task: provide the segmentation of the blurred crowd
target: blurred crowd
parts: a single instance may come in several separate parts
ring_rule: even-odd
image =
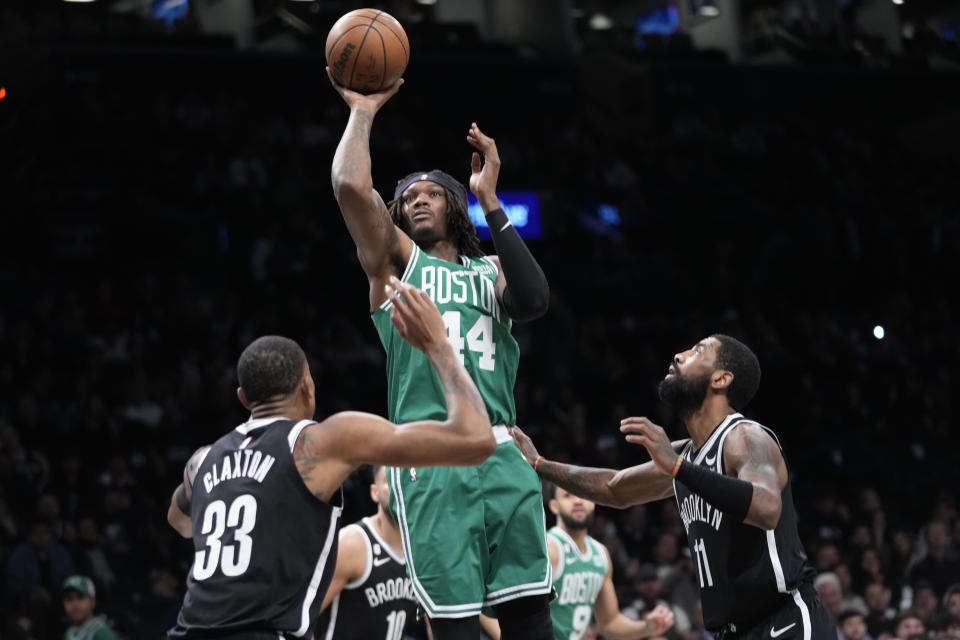
[[[452,96],[444,66],[411,80],[377,117],[371,142],[375,185],[388,198],[396,179],[414,169],[442,168],[467,180],[470,151],[463,139],[471,118],[496,138],[502,158],[501,186],[539,191],[545,236],[529,241],[552,286],[548,316],[514,330],[523,351],[516,393],[519,421],[546,457],[615,468],[643,462],[645,453],[623,442],[616,427],[627,414],[667,421],[654,392],[674,353],[715,331],[739,336],[758,353],[765,376],[750,414],[778,432],[793,476],[802,534],[823,597],[845,639],[960,638],[960,525],[953,437],[958,346],[953,286],[944,281],[960,248],[960,227],[952,188],[958,161],[904,121],[894,77],[888,103],[823,98],[824,77],[796,72],[785,78],[721,68],[660,70],[612,90],[619,114],[586,87],[592,67],[562,71],[569,85],[532,86],[547,109],[531,107],[506,90],[492,97]],[[0,574],[0,639],[47,640],[63,636],[63,581],[76,573],[93,578],[98,608],[121,638],[157,640],[174,620],[193,553],[165,522],[166,507],[189,453],[246,419],[236,397],[235,361],[245,344],[261,334],[282,333],[302,343],[315,376],[319,417],[347,407],[385,413],[384,357],[367,313],[366,281],[329,189],[329,166],[347,113],[320,75],[273,78],[245,62],[153,64],[158,78],[134,80],[119,72],[83,73],[62,60],[50,63],[42,108],[21,110],[6,130],[17,168],[8,175],[16,227],[0,266]],[[592,533],[610,547],[620,604],[636,616],[665,600],[679,621],[669,639],[706,639],[682,527],[672,502],[621,511],[599,509]],[[346,522],[372,511],[362,479],[348,481]],[[926,105],[931,109],[956,109],[957,102]],[[853,73],[840,84],[864,81]]]

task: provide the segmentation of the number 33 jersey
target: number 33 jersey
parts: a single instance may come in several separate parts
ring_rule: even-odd
[[[511,332],[512,322],[500,305],[496,293],[497,266],[488,258],[469,258],[463,255],[457,264],[431,256],[415,245],[401,279],[426,292],[438,307],[447,330],[448,340],[475,383],[486,404],[491,424],[516,425],[516,413],[513,395],[519,361],[519,347]],[[428,419],[441,420],[446,418],[445,396],[439,378],[424,355],[401,338],[391,323],[392,302],[388,300],[372,313],[372,318],[387,356],[388,406],[390,420],[399,423]]]
[[[797,529],[797,519],[789,479],[781,493],[782,508],[780,520],[774,530],[768,531],[737,521],[715,508],[675,479],[674,488],[681,518],[685,527],[693,563],[693,576],[699,583],[705,626],[708,630],[717,630],[730,622],[741,628],[750,627],[776,610],[792,597],[790,593],[805,581],[812,580],[812,570],[808,564]],[[723,449],[726,436],[741,423],[750,422],[737,412],[726,417],[697,452],[692,451],[692,445],[689,441],[681,453],[686,460],[724,474]],[[760,425],[768,433],[779,446],[779,441],[771,430]]]
[[[191,516],[193,529],[194,561],[187,579],[187,591],[175,626],[168,634],[176,638],[207,630],[260,630],[295,637],[309,637],[335,566],[342,493],[338,490],[330,504],[317,499],[306,487],[294,463],[292,451],[298,436],[311,421],[296,422],[282,418],[265,418],[247,422],[214,442],[202,460],[192,484]]]

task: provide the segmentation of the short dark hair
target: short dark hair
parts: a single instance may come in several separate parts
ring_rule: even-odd
[[[727,392],[727,398],[731,407],[739,411],[745,408],[753,398],[759,386],[761,375],[760,365],[757,357],[750,348],[740,341],[732,337],[721,334],[715,334],[711,336],[721,344],[716,350],[716,365],[718,369],[728,370],[733,373],[734,379]]]
[[[274,398],[287,396],[293,392],[304,375],[306,357],[300,346],[294,341],[283,336],[268,335],[256,339],[244,349],[237,363],[237,371],[238,381],[248,402],[255,404]]]
[[[858,616],[865,621],[865,616],[861,611],[854,609],[847,609],[842,611],[838,617],[838,622],[841,626],[847,619]]]
[[[552,500],[556,497],[557,485],[551,481],[547,480],[542,480],[542,491],[546,501]]]

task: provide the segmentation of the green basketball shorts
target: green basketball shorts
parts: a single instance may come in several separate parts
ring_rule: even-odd
[[[389,468],[390,503],[400,527],[407,567],[419,601],[429,617],[460,618],[490,612],[489,607],[514,599],[551,592],[552,574],[546,546],[544,515],[539,477],[517,448],[505,427],[499,426],[493,428],[498,444],[495,453],[478,467]]]

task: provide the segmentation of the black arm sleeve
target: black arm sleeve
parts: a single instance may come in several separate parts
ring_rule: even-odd
[[[751,483],[716,472],[685,460],[681,465],[676,475],[676,480],[682,483],[693,492],[702,497],[711,505],[741,522],[746,518],[753,495],[753,487]]]
[[[502,305],[512,319],[520,321],[529,321],[540,317],[546,313],[549,303],[549,286],[541,268],[501,208],[489,212],[486,216],[494,246],[497,252],[507,285],[502,296]]]

